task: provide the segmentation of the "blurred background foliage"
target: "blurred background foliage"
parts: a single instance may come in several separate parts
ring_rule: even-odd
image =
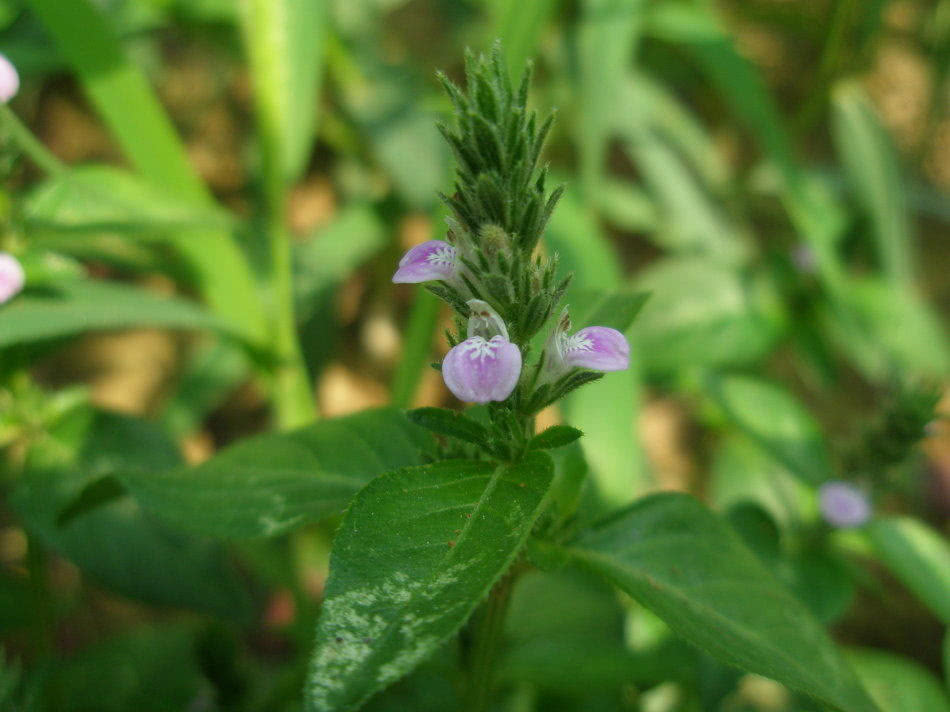
[[[747,542],[836,634],[886,711],[946,710],[943,627],[950,619],[950,562],[944,538],[950,506],[950,424],[933,416],[948,409],[950,290],[950,2],[946,0],[276,0],[1,0],[0,48],[20,70],[24,87],[11,106],[50,151],[29,161],[9,139],[0,148],[0,245],[22,257],[32,289],[0,311],[0,445],[6,450],[0,525],[0,627],[8,662],[0,661],[0,708],[46,710],[297,710],[334,522],[284,537],[225,546],[181,534],[145,512],[108,477],[118,470],[153,472],[204,459],[241,436],[306,420],[308,407],[287,399],[274,358],[295,361],[323,419],[391,402],[399,406],[452,404],[431,362],[441,357],[448,315],[429,294],[389,283],[401,252],[445,231],[438,191],[451,192],[452,160],[435,126],[451,109],[434,76],[437,68],[460,80],[463,52],[502,39],[514,75],[534,60],[533,107],[558,114],[546,156],[554,176],[568,187],[545,241],[575,278],[569,299],[577,322],[596,309],[595,291],[627,288],[651,294],[630,332],[635,368],[588,386],[541,420],[563,419],[584,430],[583,453],[566,454],[564,467],[589,468],[600,501],[617,505],[657,487],[689,490],[725,513]],[[678,642],[651,615],[582,577],[535,573],[518,586],[501,672],[510,710],[803,710],[817,707],[764,680],[729,670]],[[854,480],[872,493],[881,516],[860,533],[828,530],[817,517],[815,486],[834,478]],[[449,653],[370,703],[369,710],[446,710],[454,705]],[[282,299],[294,304],[297,324],[273,327]],[[282,259],[292,268],[292,288],[268,276]],[[268,252],[272,235],[289,235],[287,255]],[[52,303],[42,293],[55,287],[70,298]]]

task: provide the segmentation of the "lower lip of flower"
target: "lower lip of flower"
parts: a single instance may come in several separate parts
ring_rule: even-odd
[[[519,379],[522,362],[519,348],[499,335],[487,340],[479,336],[474,336],[453,347],[445,357],[442,368],[443,377],[448,388],[460,400],[479,403],[504,400],[511,394]]]

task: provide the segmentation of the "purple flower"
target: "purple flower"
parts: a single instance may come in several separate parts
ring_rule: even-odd
[[[442,363],[442,375],[449,390],[462,401],[480,403],[505,400],[511,393],[516,385],[520,375],[522,360],[519,348],[498,334],[489,340],[479,336],[473,336],[458,344],[449,351]]]
[[[7,103],[17,94],[19,87],[19,76],[14,66],[4,55],[0,54],[0,103]]]
[[[615,329],[601,326],[592,326],[581,329],[572,335],[568,334],[571,324],[567,309],[564,309],[559,320],[548,340],[545,350],[545,370],[549,378],[555,379],[573,368],[580,368],[606,372],[624,370],[629,367],[629,345],[624,335]]]
[[[431,240],[414,247],[407,252],[400,261],[399,266],[392,279],[393,283],[417,283],[438,280],[451,280],[456,274],[458,267],[457,250],[451,245],[441,240]]]
[[[863,491],[854,485],[843,481],[830,481],[823,484],[819,490],[819,500],[821,513],[825,520],[834,527],[843,528],[851,528],[863,525],[871,517],[871,506],[867,496]]]
[[[511,394],[520,377],[522,358],[518,346],[510,342],[505,323],[489,304],[481,300],[473,299],[467,302],[470,312],[467,328],[468,338],[451,349],[443,361],[442,372],[445,383],[453,394],[463,401],[481,403],[504,400]]]
[[[10,254],[6,253],[0,252],[0,305],[8,301],[21,291],[25,283],[25,274],[23,269],[18,260]]]

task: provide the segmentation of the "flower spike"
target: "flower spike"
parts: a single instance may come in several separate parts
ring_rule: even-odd
[[[549,338],[545,350],[545,370],[552,379],[557,378],[573,368],[579,368],[605,372],[625,370],[629,367],[629,345],[624,335],[615,329],[601,326],[592,326],[581,329],[573,335],[569,335],[571,323],[567,308],[565,308]]]
[[[14,256],[0,251],[0,305],[11,299],[23,289],[25,282],[25,274],[23,269],[19,262]]]
[[[458,258],[456,248],[446,242],[438,240],[431,240],[414,247],[407,252],[399,262],[399,266],[392,278],[393,283],[416,283],[439,280],[451,281],[455,276],[458,270]]]

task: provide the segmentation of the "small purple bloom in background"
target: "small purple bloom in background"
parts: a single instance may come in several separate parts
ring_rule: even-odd
[[[866,494],[855,485],[841,481],[830,481],[823,484],[819,490],[819,500],[821,513],[825,520],[833,526],[841,528],[851,528],[863,525],[871,517],[871,506]]]
[[[468,338],[451,349],[443,361],[442,372],[445,383],[453,394],[463,401],[480,403],[505,400],[517,385],[521,370],[522,360],[520,349],[509,341],[508,333],[505,323],[489,304],[481,300],[473,299],[467,302],[470,312],[467,330]]]
[[[606,372],[624,370],[629,367],[629,345],[624,335],[614,328],[598,326],[585,327],[572,335],[568,334],[571,324],[567,309],[564,309],[547,343],[545,350],[545,368],[549,377],[556,378],[573,368],[580,368]]]
[[[25,283],[25,274],[23,269],[18,260],[10,254],[6,253],[0,252],[0,305],[8,301],[21,291]]]
[[[817,271],[817,261],[813,250],[808,244],[799,244],[792,249],[791,254],[791,260],[795,267],[801,272],[805,274],[815,274]]]
[[[451,280],[457,272],[457,252],[455,247],[443,241],[437,240],[431,240],[414,247],[407,252],[400,261],[399,266],[392,279],[393,283],[416,283],[439,280]]]
[[[4,55],[0,54],[0,103],[6,103],[12,99],[18,92],[20,83],[18,73],[14,66]]]

